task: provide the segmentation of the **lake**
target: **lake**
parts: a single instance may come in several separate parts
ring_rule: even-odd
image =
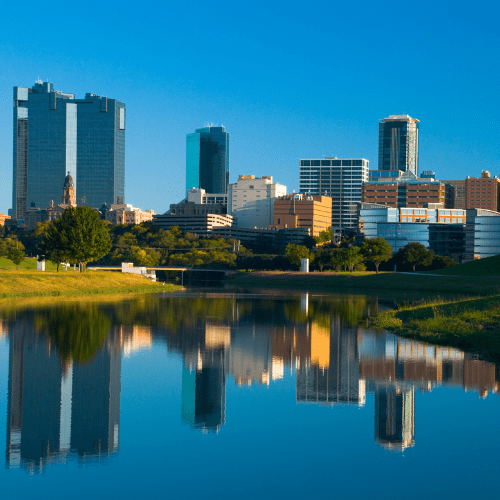
[[[221,499],[294,498],[480,498],[497,495],[500,458],[500,404],[497,365],[452,348],[432,346],[367,329],[367,317],[388,306],[370,296],[306,294],[288,296],[273,294],[186,293],[176,294],[70,299],[53,298],[4,300],[0,305],[0,442],[6,453],[0,454],[0,481],[4,498],[184,498]]]

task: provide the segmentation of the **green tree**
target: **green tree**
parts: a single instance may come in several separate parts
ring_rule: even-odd
[[[317,244],[321,244],[330,242],[333,238],[333,234],[332,229],[330,226],[327,230],[321,231],[319,235],[315,238]]]
[[[391,258],[392,254],[392,248],[384,238],[379,237],[372,239],[366,239],[363,243],[361,247],[361,252],[365,260],[374,264],[376,269],[376,273],[380,272],[379,271],[379,266],[381,262],[386,262]]]
[[[352,272],[357,264],[363,261],[363,256],[360,252],[360,248],[355,246],[342,249],[341,256],[342,256],[343,264],[345,268]]]
[[[309,250],[306,246],[302,245],[292,244],[292,243],[287,245],[285,252],[285,255],[288,259],[290,263],[297,268],[300,268],[302,258],[309,258],[312,262],[312,256],[309,251]]]
[[[25,259],[26,255],[24,251],[24,249],[13,247],[8,250],[7,255],[8,258],[13,261],[13,262],[16,266],[16,270],[17,270],[20,263]]]
[[[81,272],[85,270],[87,263],[100,259],[108,253],[111,247],[111,241],[106,224],[99,219],[99,215],[91,207],[84,206],[80,207],[70,207],[63,211],[62,216],[54,221],[44,237],[43,246],[46,255],[54,263],[54,258],[66,260],[73,264],[79,263]]]
[[[401,254],[401,259],[403,263],[411,265],[414,273],[417,265],[422,266],[427,266],[431,264],[433,260],[434,256],[434,252],[431,250],[428,251],[425,246],[417,242],[411,242],[404,247],[400,250]]]

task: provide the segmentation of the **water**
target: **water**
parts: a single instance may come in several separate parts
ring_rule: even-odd
[[[175,296],[69,300],[54,304],[54,299],[2,302],[0,350],[0,437],[5,436],[5,454],[0,455],[0,482],[4,497],[31,498],[44,492],[52,498],[262,498],[345,497],[388,498],[402,495],[406,498],[480,498],[496,494],[500,452],[498,373],[496,366],[455,349],[430,346],[362,328],[367,317],[382,307],[375,297],[304,295],[285,297],[273,295],[188,294]]]

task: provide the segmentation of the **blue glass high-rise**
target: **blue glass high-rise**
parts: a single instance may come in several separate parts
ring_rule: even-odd
[[[125,159],[125,104],[114,99],[86,93],[85,99],[75,99],[75,95],[54,90],[52,83],[38,81],[32,88],[14,87],[13,154],[13,198],[11,215],[23,219],[26,209],[33,204],[40,208],[47,208],[52,200],[59,202],[62,182],[69,171],[75,183],[77,204],[90,206],[97,209],[104,203],[124,203]]]
[[[419,120],[411,118],[409,115],[392,115],[380,121],[379,126],[379,147],[378,170],[389,171],[393,171],[410,172],[418,177],[419,124]]]
[[[225,127],[217,127],[209,126],[200,129],[196,129],[195,133],[187,134],[186,151],[186,190],[193,188],[200,188],[210,193],[226,193],[229,185],[229,134],[225,132]]]

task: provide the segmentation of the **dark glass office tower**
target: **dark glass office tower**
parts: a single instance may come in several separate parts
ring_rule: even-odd
[[[187,134],[186,163],[186,191],[194,187],[203,189],[209,193],[226,193],[229,185],[229,134],[225,132],[225,128],[209,126],[204,128],[196,129],[195,133]]]
[[[38,81],[32,88],[14,87],[13,154],[13,198],[11,215],[21,219],[32,204],[40,208],[47,208],[52,200],[59,200],[61,179],[69,172],[75,183],[77,204],[90,206],[97,209],[104,203],[124,203],[125,151],[125,104],[113,99],[86,93],[85,99],[75,99],[75,95],[54,90],[52,83]]]
[[[418,156],[419,134],[419,120],[411,118],[409,115],[391,115],[379,122],[379,149],[378,170],[410,172],[418,177]]]

